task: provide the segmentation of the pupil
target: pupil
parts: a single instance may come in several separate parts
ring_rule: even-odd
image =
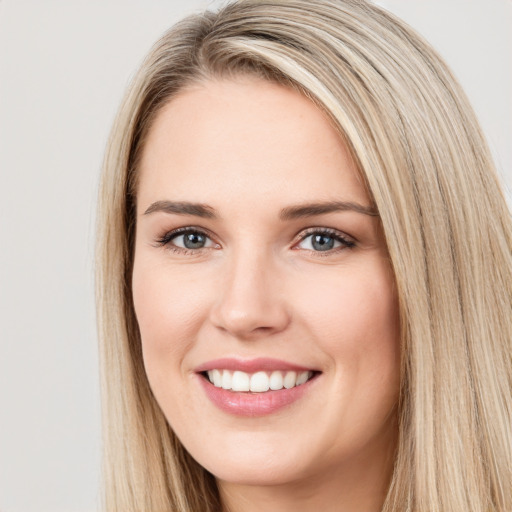
[[[205,236],[198,233],[189,233],[184,235],[184,246],[189,249],[194,249],[201,248],[204,246],[205,242]]]
[[[334,245],[334,239],[327,235],[318,234],[313,236],[312,246],[316,250],[320,251],[324,251],[332,249]]]

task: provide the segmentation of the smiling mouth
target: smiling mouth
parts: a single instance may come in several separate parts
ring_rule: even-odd
[[[243,371],[222,369],[212,369],[201,373],[214,387],[234,392],[264,393],[270,391],[278,391],[284,389],[291,389],[303,385],[321,372],[314,371],[288,371],[284,370],[264,371],[259,371],[252,373],[248,373]]]

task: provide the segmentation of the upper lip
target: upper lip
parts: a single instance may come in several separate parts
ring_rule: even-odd
[[[313,368],[300,365],[282,360],[270,358],[240,359],[236,358],[226,357],[209,361],[202,364],[195,369],[195,372],[200,373],[215,369],[236,370],[248,373],[254,373],[261,370],[266,371],[284,370],[289,371],[311,371]]]

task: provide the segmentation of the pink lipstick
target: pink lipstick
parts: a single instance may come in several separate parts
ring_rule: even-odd
[[[207,396],[217,407],[228,413],[243,416],[258,416],[270,414],[292,404],[301,398],[309,390],[320,373],[312,368],[276,359],[262,358],[247,360],[232,358],[223,358],[207,362],[196,368],[196,373]]]

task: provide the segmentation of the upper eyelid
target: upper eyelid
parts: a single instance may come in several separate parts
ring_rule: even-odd
[[[337,229],[325,227],[309,227],[311,228],[306,228],[300,231],[293,239],[292,246],[296,246],[298,243],[302,242],[310,236],[317,233],[325,234],[334,238],[348,246],[352,247],[356,245],[357,241],[353,236],[349,235],[343,231]],[[326,254],[331,251],[326,251],[325,255]]]
[[[354,241],[354,237],[340,230],[334,228],[324,227],[308,227],[310,228],[305,228],[299,231],[296,236],[297,237],[302,234],[304,237],[316,233],[324,233],[328,234],[337,235],[343,238],[348,238]]]
[[[216,239],[213,233],[206,229],[192,226],[183,227],[174,229],[164,232],[162,236],[158,237],[159,240],[169,237],[169,239],[191,232],[196,232],[206,236],[212,240]]]

